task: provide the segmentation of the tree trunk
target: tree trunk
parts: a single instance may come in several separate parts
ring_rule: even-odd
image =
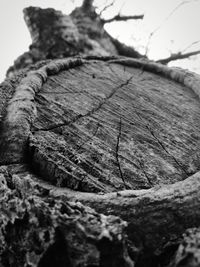
[[[104,28],[105,21],[96,13],[91,1],[84,1],[83,5],[79,8],[75,8],[70,15],[65,15],[51,8],[43,9],[35,7],[31,7],[24,9],[24,18],[31,35],[32,43],[29,48],[29,51],[20,56],[9,69],[7,73],[9,77],[17,71],[39,61],[49,59],[55,59],[78,55],[106,56],[113,55],[119,55],[137,58],[146,57],[139,53],[133,48],[121,43],[109,35]]]
[[[101,58],[99,60],[75,58],[47,63],[37,70],[31,71],[21,80],[8,104],[2,102],[3,109],[7,105],[6,113],[2,122],[1,139],[1,164],[10,166],[2,168],[2,174],[12,190],[16,190],[15,179],[26,181],[28,174],[29,180],[36,179],[39,187],[44,189],[36,193],[46,204],[45,187],[48,198],[58,198],[62,201],[80,201],[84,204],[92,207],[101,213],[118,215],[128,222],[128,237],[137,252],[132,257],[132,261],[137,261],[139,253],[143,253],[143,257],[151,253],[160,253],[167,242],[177,238],[189,227],[198,226],[199,216],[199,196],[198,151],[196,147],[196,141],[199,137],[198,127],[200,116],[198,101],[194,92],[199,77],[186,72],[174,70],[157,64],[138,60]],[[122,257],[123,264],[132,264],[127,253],[127,247],[120,245],[120,253],[128,256]],[[25,173],[14,168],[18,164],[25,164],[29,166]],[[23,200],[28,197],[23,191],[23,184],[17,199]],[[2,264],[6,262],[9,252],[4,248]],[[44,255],[48,252],[43,252],[39,262],[48,260]],[[35,201],[34,186],[30,183],[30,187]],[[192,160],[188,161],[188,154],[193,154]],[[105,260],[104,255],[102,261],[110,264],[110,260]],[[47,184],[41,182],[37,179],[47,180]],[[139,264],[144,264],[144,260],[138,259]],[[75,264],[76,258],[69,259]],[[97,261],[102,267],[100,257]],[[159,72],[161,76],[150,72]],[[131,190],[119,191],[127,188]],[[112,252],[110,257],[114,260]],[[193,83],[189,83],[192,77]],[[189,175],[196,172],[194,176]],[[162,184],[173,184],[167,186]],[[142,190],[132,190],[146,188]]]
[[[195,228],[199,226],[200,212],[199,203],[200,167],[199,141],[200,137],[199,76],[184,70],[168,67],[146,60],[118,57],[117,54],[129,53],[134,57],[141,57],[136,51],[113,41],[103,28],[103,23],[92,7],[92,1],[84,1],[83,6],[72,12],[70,16],[65,16],[51,9],[43,10],[35,8],[26,9],[25,17],[32,35],[33,43],[29,52],[22,56],[8,72],[12,77],[6,80],[0,87],[0,183],[1,212],[0,219],[0,266],[56,266],[60,267],[69,266],[105,267],[116,266],[199,266],[199,230]],[[41,26],[43,21],[52,25],[45,36],[46,27]],[[65,59],[49,60],[77,54],[83,55]],[[26,67],[22,72],[17,70]],[[38,62],[30,67],[30,63]]]

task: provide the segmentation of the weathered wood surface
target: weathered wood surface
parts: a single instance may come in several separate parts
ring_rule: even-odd
[[[159,254],[167,243],[177,239],[187,228],[199,226],[200,213],[199,206],[199,159],[198,144],[200,136],[198,129],[200,114],[198,94],[199,77],[187,72],[169,68],[149,62],[125,59],[115,59],[103,58],[99,60],[74,58],[49,62],[37,70],[27,73],[25,78],[19,77],[13,85],[11,81],[1,87],[2,100],[0,105],[2,113],[0,143],[1,187],[8,195],[16,194],[16,205],[23,206],[29,197],[26,193],[26,180],[31,181],[28,191],[38,203],[45,202],[46,210],[50,209],[49,200],[65,202],[72,201],[79,201],[94,208],[101,213],[118,215],[128,222],[128,238],[135,244],[127,251],[126,238],[120,225],[115,227],[122,235],[119,254],[123,263],[121,266],[133,266],[133,261],[140,266],[154,266],[146,259],[155,253]],[[97,266],[118,266],[111,261],[116,257],[111,253],[109,257],[105,255],[97,259]],[[2,221],[7,215],[6,223],[13,223],[12,218],[1,205]],[[145,259],[136,261],[141,250]],[[19,216],[20,210],[14,214],[14,222]],[[11,89],[4,95],[3,91],[9,85]],[[18,164],[22,164],[26,170],[17,169]],[[8,200],[9,214],[13,202]],[[60,222],[59,215],[55,215],[55,220]],[[112,246],[118,245],[114,237]],[[109,259],[103,264],[100,259]],[[12,182],[20,179],[18,185]],[[33,213],[41,209],[40,205]],[[94,238],[98,240],[99,233]],[[77,239],[80,234],[76,232]],[[56,241],[52,237],[51,242]],[[128,254],[132,256],[130,261]]]
[[[50,77],[36,96],[37,110],[37,118],[32,127],[33,134],[30,138],[30,155],[33,166],[39,173],[54,184],[81,191],[100,192],[107,192],[125,189],[136,189],[148,188],[160,184],[167,184],[182,180],[199,169],[198,150],[197,144],[200,138],[199,126],[200,122],[200,109],[198,97],[189,89],[169,80],[141,70],[104,62],[90,62],[80,67],[71,69]]]

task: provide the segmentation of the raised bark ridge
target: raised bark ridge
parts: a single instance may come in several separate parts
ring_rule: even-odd
[[[188,156],[184,162],[176,159],[173,154],[169,153],[170,144],[163,150],[163,143],[154,132],[153,121],[148,121],[145,113],[138,113],[135,106],[129,106],[129,100],[123,98],[127,91],[132,96],[131,103],[136,105],[141,98],[140,109],[147,101],[150,113],[156,114],[154,108],[158,109],[159,105],[151,105],[152,100],[148,94],[148,90],[156,96],[162,95],[167,88],[167,94],[163,96],[165,102],[171,93],[172,105],[180,106],[181,100],[185,113],[177,112],[175,108],[171,114],[174,121],[178,115],[178,120],[183,119],[186,126],[183,132],[187,137],[181,150],[188,149],[187,144],[194,150],[198,138],[198,122],[199,102],[195,94],[199,95],[199,76],[179,69],[171,69],[161,65],[150,62],[130,59],[116,58],[96,58],[96,60],[87,58],[70,58],[66,60],[59,60],[48,63],[37,70],[27,73],[26,77],[21,80],[8,104],[8,96],[1,105],[3,111],[7,107],[1,126],[1,147],[0,152],[2,188],[7,184],[10,190],[16,192],[16,207],[25,206],[25,210],[32,214],[32,208],[28,205],[29,198],[23,191],[24,180],[30,180],[30,191],[34,194],[31,201],[48,203],[48,198],[61,201],[79,201],[94,208],[99,212],[119,215],[128,222],[128,237],[135,245],[126,246],[125,236],[120,242],[120,259],[113,263],[114,258],[111,249],[109,257],[104,250],[103,256],[97,259],[97,266],[117,266],[122,261],[121,266],[133,266],[133,261],[137,262],[138,266],[145,266],[138,253],[142,250],[144,259],[154,253],[160,254],[164,246],[172,239],[177,239],[187,228],[199,225],[199,192],[198,153],[196,149],[197,160],[194,156],[188,163]],[[125,188],[129,187],[135,188],[134,175],[124,176],[125,166],[124,162],[131,164],[128,170],[132,171],[134,159],[127,161],[126,157],[131,153],[132,149],[127,152],[127,144],[126,137],[130,134],[128,130],[136,120],[127,115],[134,112],[138,115],[137,121],[141,122],[131,131],[135,134],[140,132],[140,127],[145,129],[148,133],[146,142],[151,144],[150,151],[155,151],[158,146],[163,152],[163,160],[168,163],[167,170],[178,171],[179,177],[176,181],[176,174],[168,183],[180,181],[174,184],[166,186],[161,185],[167,180],[165,174],[160,186],[158,180],[157,187],[145,190],[128,190],[111,193],[107,191],[118,191],[120,187],[113,190],[115,186],[115,180]],[[98,176],[96,172],[100,165],[103,172],[105,168],[104,161],[110,152],[104,148],[108,146],[99,145],[98,139],[103,134],[97,135],[100,127],[102,134],[110,124],[105,120],[106,116],[111,117],[116,124],[115,134],[112,140],[113,124],[110,128],[111,138],[103,141],[114,145],[114,163],[110,170],[117,168],[112,180],[105,181],[105,177]],[[78,165],[82,159],[82,152],[87,151],[89,145],[90,152],[95,143],[98,151],[105,157],[101,163],[98,157],[94,159],[92,171],[89,165]],[[159,76],[147,73],[146,70],[168,77],[166,89],[164,79],[156,89],[152,83],[143,96],[143,90],[138,91],[144,81],[159,80]],[[7,246],[2,245],[3,252],[2,265],[6,266],[10,251],[8,239],[4,233]],[[77,142],[76,133],[80,141],[81,135],[86,142],[78,144],[78,148],[75,154],[72,148],[66,146]],[[19,216],[18,211],[15,218],[8,216],[5,225],[14,223]],[[16,163],[21,164],[28,163],[28,169],[18,169]],[[112,79],[113,88],[109,88],[107,71]],[[40,257],[39,261],[49,260],[50,253],[44,252],[48,257]],[[2,207],[2,221],[7,214],[6,209]],[[47,215],[50,208],[49,204],[43,204]],[[76,259],[70,256],[70,261],[77,266]],[[25,251],[22,258],[26,261],[28,252]],[[168,125],[162,116],[161,124]],[[44,262],[38,265],[38,260],[35,266],[46,266]],[[138,148],[145,153],[142,143]],[[189,130],[191,135],[186,134],[188,127],[194,127]],[[82,82],[76,83],[80,74]],[[9,208],[12,202],[5,200]],[[57,224],[60,217],[56,215],[55,219]],[[67,257],[60,266],[66,265]],[[100,194],[88,193],[97,190]],[[40,204],[33,213],[41,209]],[[189,109],[183,104],[188,101]],[[49,111],[45,114],[45,108],[50,107]],[[143,169],[148,173],[152,168]],[[33,170],[38,171],[37,175],[33,175]],[[83,106],[82,97],[87,105]],[[117,85],[113,82],[117,76]],[[84,79],[89,82],[84,86]],[[143,123],[147,120],[147,128]],[[125,122],[129,126],[124,129]],[[47,183],[40,181],[42,177]],[[68,96],[63,98],[63,92]],[[107,127],[101,127],[106,122]],[[198,173],[188,177],[193,172]],[[52,251],[48,245],[47,251]],[[19,261],[18,266],[24,266]],[[91,147],[90,141],[95,142]],[[149,179],[145,176],[146,184]],[[172,81],[180,83],[182,87]],[[126,106],[122,106],[125,99]],[[121,105],[117,109],[115,104]],[[51,116],[47,116],[51,109]],[[108,163],[112,163],[108,156]],[[143,174],[138,181],[142,181]],[[28,220],[27,225],[33,223]],[[40,192],[34,193],[37,188]],[[5,192],[1,194],[4,199]],[[21,182],[13,182],[13,179]],[[67,187],[62,189],[58,186]],[[71,132],[76,134],[70,136]],[[47,95],[54,95],[53,98]],[[147,185],[151,187],[155,184]],[[118,243],[113,242],[113,246]],[[65,245],[64,250],[68,249]]]

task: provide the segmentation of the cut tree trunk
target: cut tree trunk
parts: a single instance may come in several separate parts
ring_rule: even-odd
[[[168,244],[176,243],[187,228],[199,226],[200,215],[199,176],[199,151],[198,144],[200,137],[199,126],[200,122],[199,89],[200,76],[178,69],[172,69],[152,62],[122,58],[102,57],[82,58],[78,57],[41,63],[35,66],[35,70],[22,72],[17,78],[5,81],[0,92],[2,96],[0,104],[1,116],[0,154],[2,189],[2,199],[6,206],[1,206],[2,237],[1,242],[1,265],[6,266],[16,266],[17,259],[12,255],[18,246],[22,246],[22,251],[17,250],[23,260],[17,262],[17,266],[24,266],[25,262],[30,265],[30,250],[34,248],[34,253],[38,253],[35,241],[31,241],[38,226],[42,227],[42,234],[46,226],[50,227],[47,245],[39,234],[40,250],[39,256],[31,255],[31,263],[35,260],[34,266],[47,266],[51,261],[51,251],[56,252],[60,245],[64,251],[70,251],[65,258],[64,254],[55,256],[64,260],[55,262],[59,266],[66,266],[68,260],[73,267],[79,265],[75,251],[75,242],[56,230],[64,224],[64,231],[83,242],[78,230],[85,232],[86,227],[93,238],[87,238],[87,246],[78,252],[83,266],[133,266],[134,262],[139,266],[162,266],[159,256],[153,264],[154,255],[161,255]],[[101,231],[93,232],[89,225],[90,217],[83,206],[82,211],[89,220],[85,222],[87,227],[75,219],[76,204],[70,204],[69,201],[80,202],[84,205],[94,208],[97,212],[106,214],[105,223],[101,227],[107,245],[100,241],[102,237]],[[123,222],[114,216],[110,222],[109,215],[116,215],[128,222],[127,239],[122,226]],[[14,244],[9,238],[16,238],[17,224],[25,229]],[[41,210],[43,218],[49,222],[41,226],[38,221]],[[63,205],[70,206],[70,213],[63,211]],[[95,220],[100,215],[91,210]],[[90,256],[94,250],[96,254],[90,263]],[[25,247],[25,236],[31,242]],[[106,225],[112,229],[112,234],[108,233]],[[7,234],[11,226],[12,236]],[[27,229],[31,226],[34,234]],[[72,229],[68,223],[69,219],[72,223]],[[95,247],[90,245],[95,239]]]

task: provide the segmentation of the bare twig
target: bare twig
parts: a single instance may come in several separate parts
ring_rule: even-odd
[[[148,38],[146,47],[145,56],[147,56],[149,49],[150,42],[154,34],[162,27],[164,23],[166,23],[177,10],[184,5],[189,3],[198,1],[200,0],[185,0],[183,1],[176,6],[168,15],[161,23],[158,27],[157,27],[150,33]]]
[[[183,53],[184,52],[193,46],[199,43],[200,43],[200,40],[196,41],[193,42],[185,48],[182,52]]]
[[[109,8],[114,5],[115,1],[115,0],[112,1],[112,2],[104,6],[104,8],[100,11],[99,15],[101,16],[103,12],[104,12]]]
[[[200,50],[195,51],[186,53],[183,53],[179,52],[175,54],[173,54],[169,57],[164,59],[157,60],[156,62],[163,64],[168,64],[169,62],[181,59],[185,59],[190,57],[196,55],[200,54]]]
[[[143,14],[141,15],[125,16],[123,16],[119,14],[115,16],[112,18],[108,19],[104,19],[101,21],[105,24],[106,23],[110,23],[114,21],[123,21],[132,20],[143,19],[144,15]]]
[[[125,0],[122,2],[124,3],[122,3],[118,13],[120,14],[122,10],[123,9],[125,4]]]

